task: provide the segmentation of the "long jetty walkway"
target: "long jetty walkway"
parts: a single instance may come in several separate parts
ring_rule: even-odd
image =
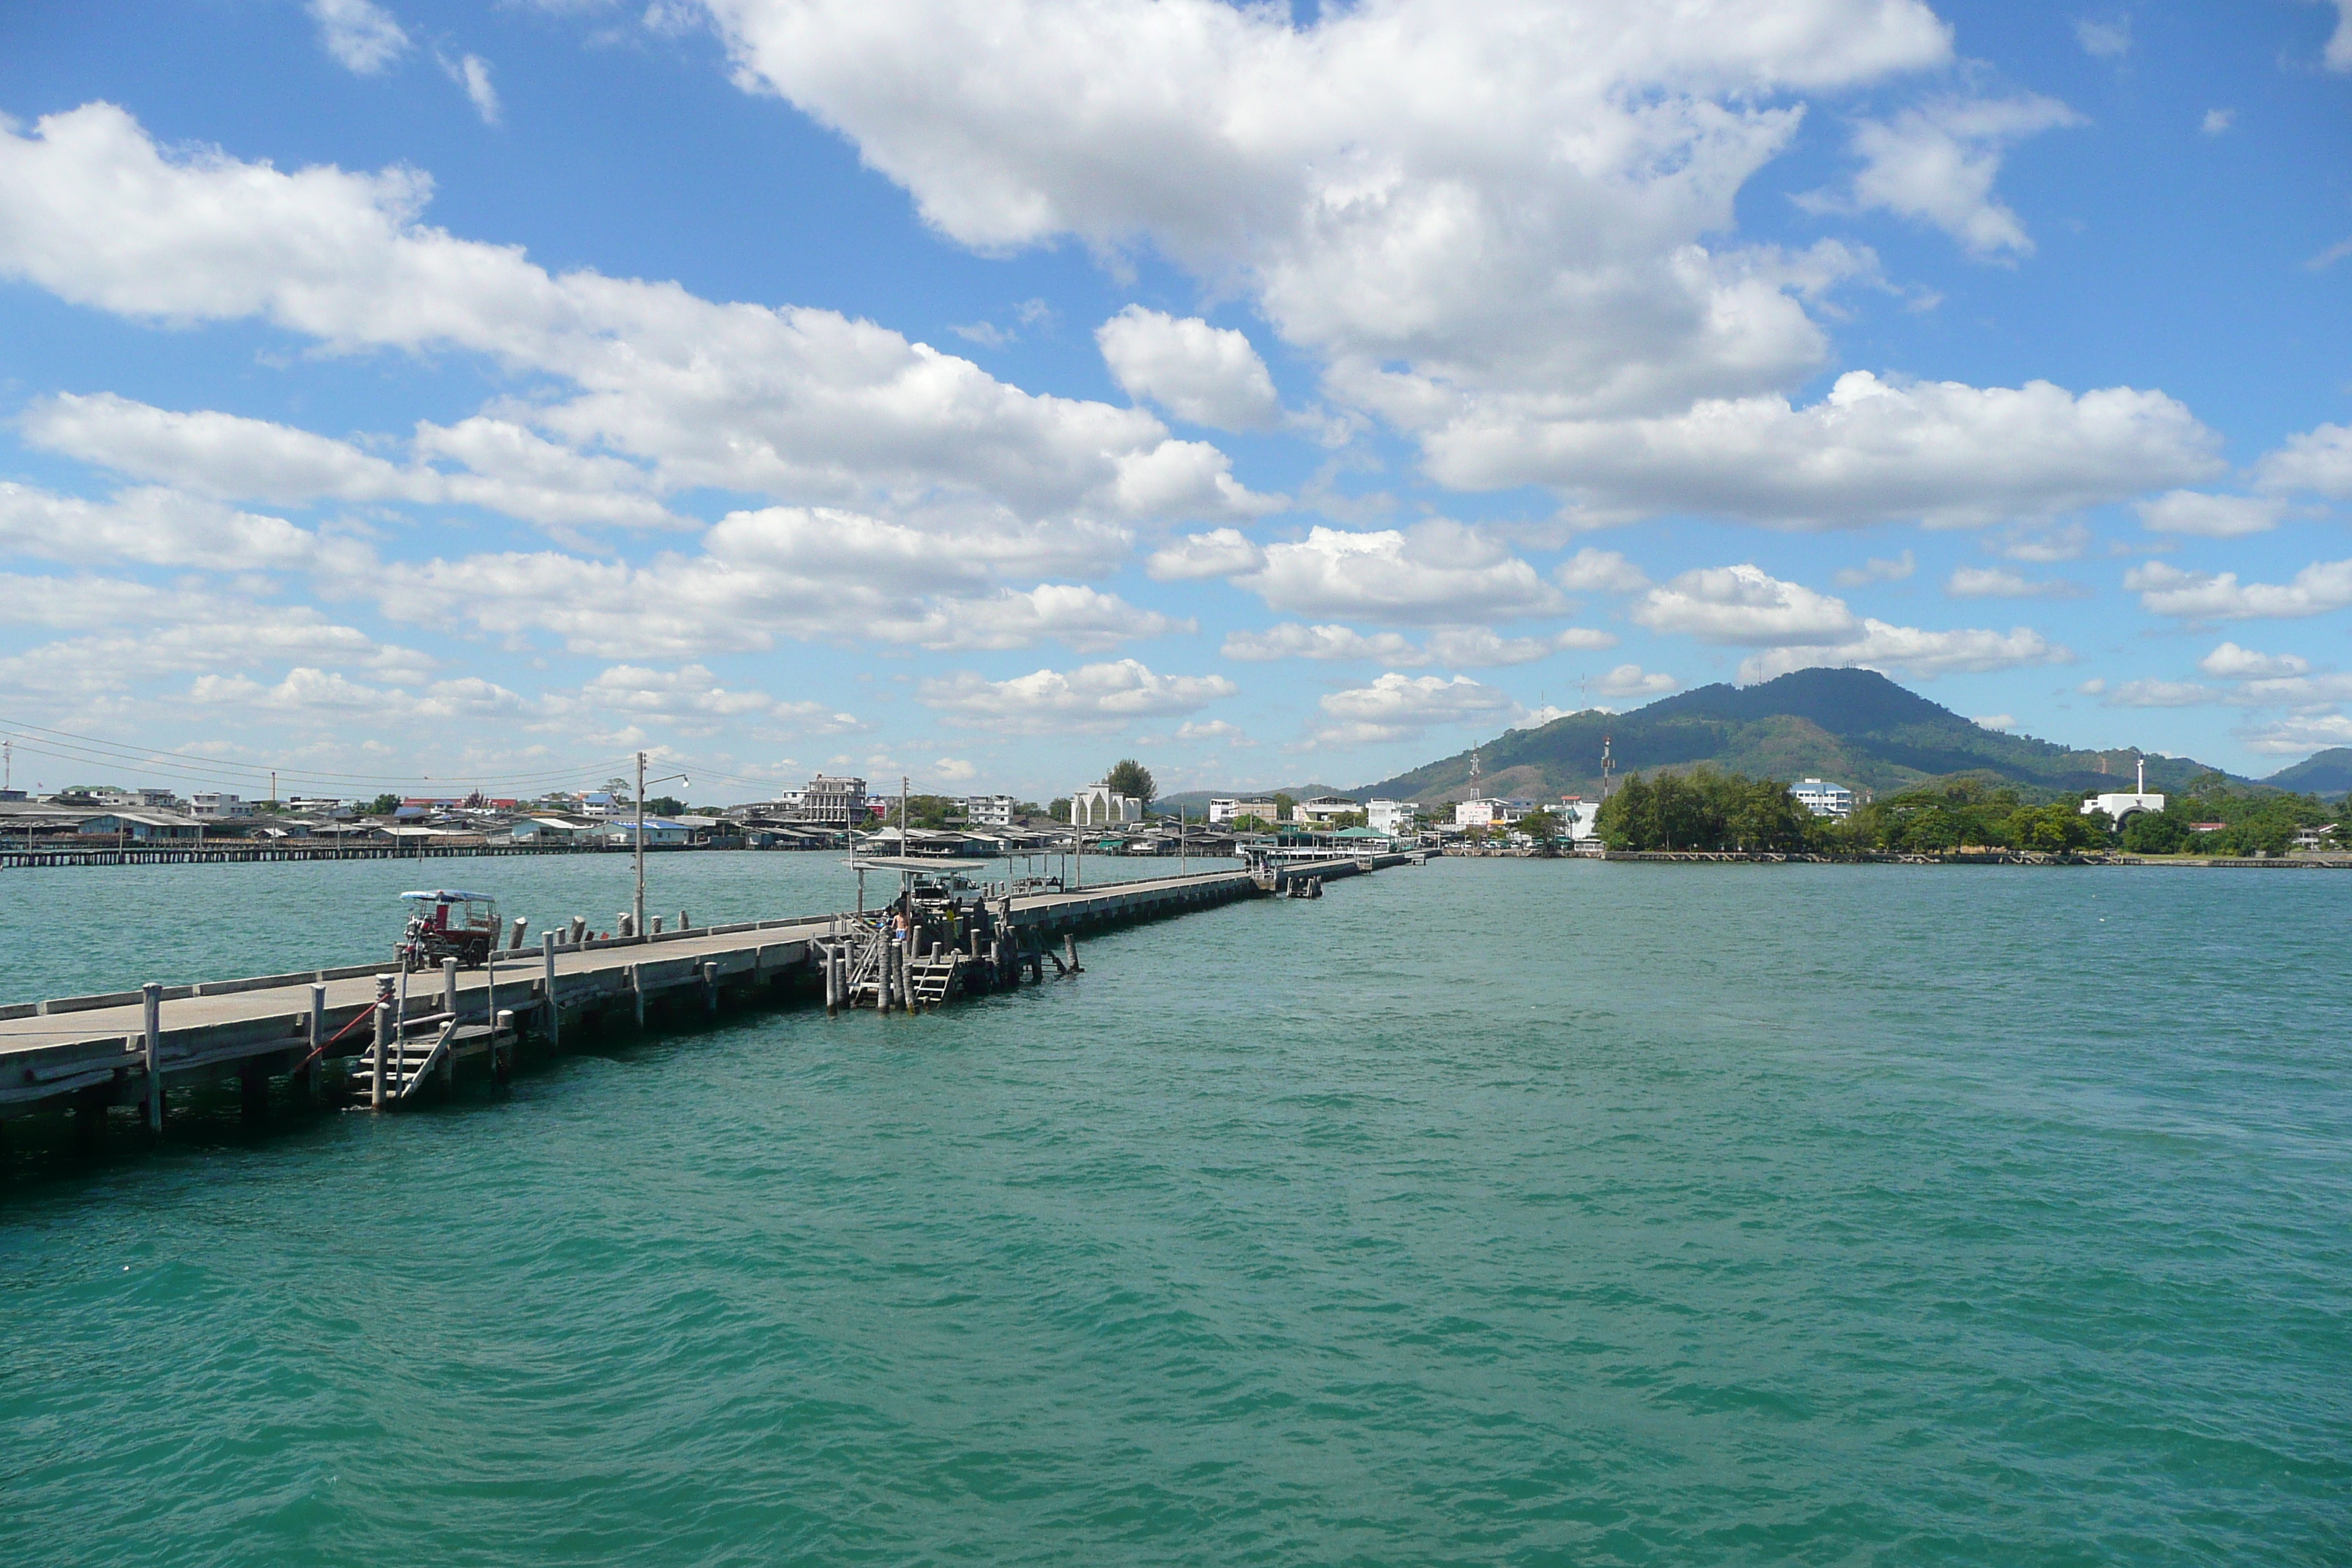
[[[461,1060],[483,1061],[502,1082],[527,1042],[560,1049],[564,1039],[618,1026],[642,1028],[652,1015],[678,1018],[822,994],[829,1005],[861,1005],[848,965],[864,931],[868,951],[877,949],[872,911],[720,925],[601,940],[545,931],[537,946],[499,952],[491,967],[416,973],[397,1009],[388,1005],[387,963],[0,1006],[0,1120],[68,1107],[94,1131],[112,1106],[143,1106],[150,1127],[161,1126],[169,1090],[235,1079],[250,1114],[267,1110],[272,1080],[286,1079],[301,1104],[340,1100],[387,1109],[452,1080]],[[918,935],[898,958],[895,990],[887,972],[866,981],[866,1005],[938,1005],[953,989],[968,993],[1077,967],[1076,935],[1258,897],[1314,889],[1323,881],[1407,863],[1407,856],[1388,856],[1153,879],[998,900],[981,922],[992,944],[983,950],[974,931]],[[935,984],[942,966],[962,982],[953,988]]]

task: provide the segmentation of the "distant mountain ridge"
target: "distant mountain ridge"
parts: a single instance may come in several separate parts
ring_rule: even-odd
[[[1602,741],[1609,740],[1617,774],[1701,766],[1788,780],[1814,776],[1882,793],[1963,773],[2053,794],[2131,788],[2138,753],[2128,749],[2091,751],[1987,729],[1872,670],[1811,668],[1747,688],[1717,683],[1678,693],[1625,713],[1577,712],[1532,730],[1510,731],[1478,748],[1483,792],[1535,798],[1599,792]],[[1469,796],[1472,753],[1467,751],[1354,790],[1349,795],[1442,803]],[[2195,759],[2145,753],[2149,788],[2175,792],[2211,768]],[[2338,749],[2284,771],[2272,782],[2300,790],[2315,788],[2285,778],[2331,757],[2352,789],[2352,749]],[[2324,767],[2313,776],[2338,776]]]
[[[2352,748],[2337,747],[2322,751],[2270,776],[2264,782],[2283,789],[2324,795],[2352,792]]]

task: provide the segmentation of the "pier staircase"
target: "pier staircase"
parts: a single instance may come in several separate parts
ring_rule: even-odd
[[[916,1005],[927,1007],[940,1005],[953,994],[961,970],[967,959],[961,952],[950,952],[937,956],[909,962],[908,970],[911,996]]]
[[[442,1017],[396,1036],[385,1045],[384,1083],[386,1103],[401,1102],[413,1096],[455,1045],[459,1026],[455,1018]],[[352,1060],[352,1089],[363,1099],[372,1095],[378,1047],[373,1042]]]

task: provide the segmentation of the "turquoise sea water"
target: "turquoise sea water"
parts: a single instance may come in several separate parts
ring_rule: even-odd
[[[2352,1007],[2336,979],[2352,877],[2263,873],[1442,862],[1100,938],[1086,975],[908,1020],[776,1012],[575,1056],[422,1115],[331,1115],[251,1136],[226,1112],[185,1117],[157,1152],[20,1164],[0,1204],[0,1562],[97,1563],[2341,1563],[2352,1546]],[[140,870],[57,873],[41,896],[100,910],[88,963],[108,984],[162,964],[241,970],[214,914],[226,867],[166,884]],[[722,919],[726,876],[818,877],[746,855],[662,868]],[[27,879],[9,880],[5,960],[21,975]]]

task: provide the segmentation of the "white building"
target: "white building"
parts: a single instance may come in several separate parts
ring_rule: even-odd
[[[802,791],[797,792],[797,803],[790,809],[793,820],[847,828],[853,822],[863,823],[869,815],[866,781],[860,777],[834,776],[820,774],[814,775]]]
[[[2137,759],[2135,792],[2101,794],[2084,800],[2080,808],[2083,815],[2104,811],[2118,826],[2129,816],[2145,812],[2160,814],[2165,808],[2167,797],[2161,794],[2150,794],[2145,790],[2145,759]]]
[[[169,812],[179,804],[176,795],[168,788],[140,787],[130,790],[106,789],[96,792],[93,798],[102,806],[155,812]]]
[[[195,792],[190,796],[190,815],[196,817],[225,817],[244,816],[246,812],[246,803],[237,795],[216,792]]]
[[[1816,778],[1806,778],[1792,786],[1790,792],[1794,799],[1811,815],[1843,820],[1850,816],[1854,807],[1855,798],[1853,791],[1845,786]]]
[[[1015,802],[1013,797],[1006,795],[969,796],[963,801],[967,826],[1008,828],[1013,825]]]
[[[1210,804],[1207,821],[1212,825],[1227,825],[1244,817],[1255,818],[1269,824],[1278,823],[1280,813],[1276,804],[1270,798],[1213,798]]]
[[[1560,821],[1560,837],[1570,841],[1586,841],[1598,837],[1597,822],[1601,803],[1578,795],[1564,795],[1556,814]]]
[[[1337,817],[1354,815],[1363,810],[1362,805],[1352,798],[1336,795],[1327,795],[1298,803],[1294,811],[1294,819],[1302,826],[1319,828],[1329,826]]]
[[[1365,804],[1367,826],[1376,831],[1394,836],[1412,832],[1419,809],[1418,803],[1375,799]]]
[[[1071,822],[1078,826],[1113,826],[1141,821],[1143,803],[1135,797],[1115,794],[1107,785],[1095,784],[1075,791],[1071,797]]]
[[[1455,802],[1454,820],[1457,827],[1486,827],[1513,826],[1536,807],[1530,799],[1485,797]]]

